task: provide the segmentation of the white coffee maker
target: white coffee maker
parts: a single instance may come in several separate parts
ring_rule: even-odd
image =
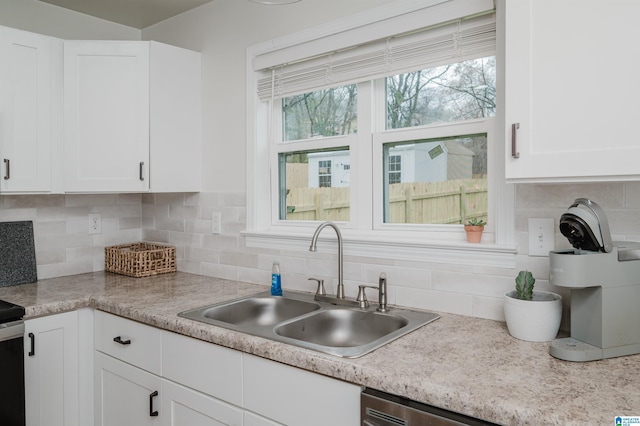
[[[590,361],[640,353],[640,243],[612,242],[607,219],[605,213],[596,203],[584,198],[578,198],[560,218],[560,231],[569,241],[575,249],[550,252],[550,284],[571,289],[571,337],[555,339],[550,344],[548,353],[557,358],[570,361]]]

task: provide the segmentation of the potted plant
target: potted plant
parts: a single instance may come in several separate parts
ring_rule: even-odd
[[[537,342],[552,341],[556,336],[559,329],[562,313],[562,297],[556,293],[541,291],[533,291],[535,279],[530,271],[520,271],[516,279],[515,289],[505,294],[504,301],[504,313],[509,332],[513,337],[523,340]]]
[[[467,221],[464,227],[466,233],[467,241],[470,243],[478,243],[481,241],[482,235],[486,222],[481,219],[474,218]]]

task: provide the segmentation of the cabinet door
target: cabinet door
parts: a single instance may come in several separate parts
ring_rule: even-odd
[[[289,425],[322,426],[327,425],[356,426],[360,424],[360,401],[361,387],[338,380],[243,353],[244,369],[243,383],[244,395],[244,408],[267,418]]]
[[[200,190],[201,184],[202,145],[201,138],[201,57],[200,53],[152,41],[150,45],[150,164],[150,188],[152,192],[196,192]]]
[[[245,410],[243,418],[243,426],[278,426],[282,423],[277,423],[268,419],[267,419]]]
[[[29,426],[69,426],[78,425],[78,337],[77,313],[76,311],[28,320],[25,324],[25,368],[26,420]]]
[[[640,112],[640,87],[637,83],[637,71],[640,67],[640,55],[633,53],[634,40],[640,40],[640,1],[622,0],[604,3],[598,0],[510,0],[506,2],[506,50],[505,77],[507,154],[506,178],[533,181],[579,181],[617,179],[637,179],[640,174],[640,145],[637,141],[636,125]],[[519,123],[515,151],[519,153],[519,158],[512,157],[511,146],[512,125]]]
[[[51,188],[51,139],[52,131],[51,78],[51,44],[53,39],[36,34],[0,26],[0,166],[2,173],[0,180],[0,192],[49,192]]]
[[[215,345],[189,337],[170,332],[164,331],[162,335],[162,369],[163,377],[182,384],[203,393],[238,406],[242,406],[242,354],[235,350]]]
[[[65,192],[136,191],[149,191],[149,44],[144,42],[82,41],[65,41],[64,52],[64,150]]]
[[[160,425],[160,401],[161,381],[159,377],[113,358],[95,351],[95,426],[131,426]]]
[[[162,426],[219,426],[223,425],[234,426],[241,426],[243,422],[243,417],[241,409],[167,380],[163,380],[162,387],[162,401],[161,410],[163,414],[162,419]]]

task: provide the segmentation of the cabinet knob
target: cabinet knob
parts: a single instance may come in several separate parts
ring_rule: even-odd
[[[144,162],[140,162],[139,167],[139,179],[140,181],[144,181]]]

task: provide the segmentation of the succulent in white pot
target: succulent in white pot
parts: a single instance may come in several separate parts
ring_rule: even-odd
[[[505,294],[504,299],[504,313],[509,332],[512,336],[521,340],[537,342],[551,341],[556,337],[559,329],[562,315],[562,297],[555,293],[543,291],[533,291],[535,279],[530,271],[520,271],[516,279],[515,289]]]

